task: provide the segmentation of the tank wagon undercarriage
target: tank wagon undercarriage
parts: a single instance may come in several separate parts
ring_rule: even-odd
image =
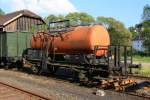
[[[27,49],[25,54],[24,55],[24,63],[27,63],[25,64],[30,65],[34,73],[38,74],[39,73],[47,71],[48,68],[51,73],[55,73],[56,72],[58,68],[68,68],[75,71],[76,73],[74,76],[75,79],[79,79],[81,81],[97,79],[104,78],[108,78],[111,76],[122,76],[120,75],[127,76],[128,74],[128,68],[132,66],[132,57],[131,53],[132,47],[128,46],[108,46],[108,50],[107,54],[100,57],[97,57],[94,52],[97,50],[103,49],[105,52],[105,49],[101,48],[105,46],[103,46],[95,46],[95,48],[93,54],[70,54],[72,55],[64,54],[51,54],[47,55],[45,54],[46,52],[42,50],[38,49],[30,49],[32,48]]]

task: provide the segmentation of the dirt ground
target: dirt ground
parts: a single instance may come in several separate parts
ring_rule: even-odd
[[[9,85],[14,85],[23,89],[33,92],[37,93],[46,97],[48,97],[52,99],[53,100],[143,100],[143,98],[141,98],[133,96],[120,93],[113,92],[107,91],[103,91],[105,92],[105,96],[98,96],[91,93],[96,89],[93,89],[79,86],[78,85],[74,83],[70,83],[69,81],[65,81],[53,78],[53,77],[38,76],[25,73],[14,71],[7,70],[1,69],[0,70],[0,81],[3,82],[11,84]]]

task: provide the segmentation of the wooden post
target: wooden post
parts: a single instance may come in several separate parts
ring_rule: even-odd
[[[131,45],[131,66],[133,62],[133,49]],[[130,72],[128,73],[132,74],[132,67],[130,67]]]
[[[127,76],[127,46],[124,46],[124,64],[125,70],[124,70],[126,78]]]

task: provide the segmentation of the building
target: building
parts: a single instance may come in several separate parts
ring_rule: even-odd
[[[3,31],[9,32],[22,31],[22,32],[24,31],[29,32],[32,26],[39,24],[43,24],[44,22],[41,17],[35,14],[34,13],[27,10],[20,10],[22,11],[18,11],[10,13],[5,15],[1,15],[0,18],[0,30]]]
[[[144,52],[145,50],[145,48],[143,46],[144,39],[139,37],[140,38],[136,38],[132,40],[132,47],[137,51]]]
[[[144,52],[145,50],[144,46],[143,48],[144,37],[145,37],[144,33],[142,33],[141,29],[142,31],[142,23],[138,24],[134,27],[136,27],[135,31],[141,34],[139,34],[139,35],[135,37],[132,41],[132,47],[137,51]]]
[[[22,11],[18,11],[3,15],[0,16],[0,58],[4,58],[4,59],[8,58],[12,58],[16,57],[16,58],[20,57],[25,49],[30,47],[30,39],[32,34],[30,30],[31,30],[32,27],[37,25],[38,24],[45,24],[45,23],[41,17],[30,11],[26,10],[20,10]]]

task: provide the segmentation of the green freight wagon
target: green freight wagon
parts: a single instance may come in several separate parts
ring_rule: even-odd
[[[27,10],[22,10],[20,11],[19,11],[11,13],[4,15],[0,15],[0,64],[1,66],[5,66],[16,63],[19,64],[17,63],[21,64],[22,62],[22,54],[26,48],[30,48],[30,39],[32,34],[31,30],[33,26],[35,26],[39,24],[45,24],[41,17]]]
[[[7,58],[8,62],[10,60],[12,61],[13,59],[13,62],[17,62],[15,61],[21,59],[22,55],[22,54],[25,49],[30,47],[30,38],[32,34],[29,32],[0,32],[0,54],[1,60],[2,58],[5,62]]]

